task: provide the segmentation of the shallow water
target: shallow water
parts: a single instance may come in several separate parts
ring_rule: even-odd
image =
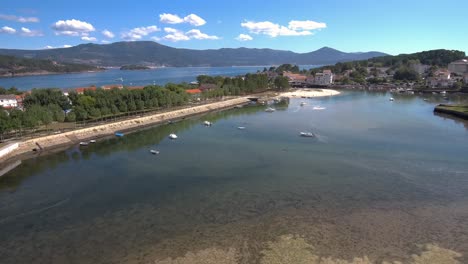
[[[207,252],[211,249],[234,250],[239,263],[259,263],[270,242],[286,235],[302,236],[318,255],[339,259],[349,259],[366,256],[372,261],[409,260],[411,254],[419,252],[422,245],[433,244],[463,254],[461,260],[468,261],[468,163],[468,133],[465,122],[434,115],[432,111],[436,102],[443,98],[432,97],[428,103],[415,96],[395,96],[395,102],[388,102],[389,94],[346,92],[339,96],[311,99],[291,99],[288,106],[278,106],[274,113],[263,112],[266,106],[254,106],[215,113],[141,131],[118,138],[104,140],[85,148],[76,146],[62,152],[27,160],[0,180],[0,258],[3,263],[148,263],[184,256],[189,252]],[[318,138],[298,137],[299,131],[314,131]],[[176,141],[166,138],[172,131],[180,137]],[[149,149],[159,149],[160,155],[150,155]],[[212,127],[202,126],[204,120],[213,121]],[[464,97],[452,97],[451,101],[463,101]],[[325,110],[312,110],[317,105],[324,106]],[[307,101],[307,105],[300,107],[300,101]]]

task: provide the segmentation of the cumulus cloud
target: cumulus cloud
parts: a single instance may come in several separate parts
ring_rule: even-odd
[[[101,43],[105,44],[109,44],[111,42],[107,40],[101,40]]]
[[[86,41],[88,41],[93,42],[98,40],[94,37],[84,36],[80,38],[82,39],[80,40]]]
[[[160,30],[157,26],[153,25],[154,26],[141,27],[135,28],[127,32],[125,32],[121,34],[121,38],[125,40],[134,41],[142,39],[143,36],[146,36],[154,32],[160,31]]]
[[[17,33],[16,32],[16,29],[6,26],[2,26],[4,27],[0,28],[0,33],[13,34]]]
[[[206,21],[200,17],[194,14],[187,15],[189,16],[184,17],[184,22],[188,23],[194,26],[201,26],[207,23],[206,22]]]
[[[66,44],[64,45],[55,47],[50,45],[45,46],[43,49],[49,49],[64,48],[68,48],[72,47],[72,45],[68,45]]]
[[[267,21],[258,22],[248,21],[241,23],[241,26],[248,29],[250,33],[267,35],[272,37],[283,36],[300,36],[311,35],[313,34],[312,30],[326,28],[326,24],[307,20],[305,21],[300,21],[294,20],[289,22],[288,27],[282,26],[278,24]]]
[[[165,40],[173,42],[183,41],[187,41],[191,39],[196,39],[201,40],[205,39],[214,40],[219,39],[219,37],[213,35],[209,35],[201,32],[201,31],[197,29],[193,29],[186,32],[185,33],[179,30],[172,28],[164,28],[165,33],[170,33],[162,38],[162,40]]]
[[[21,35],[23,36],[32,37],[39,36],[43,36],[43,33],[41,31],[35,30],[30,30],[29,28],[23,27],[21,29]]]
[[[35,23],[39,22],[39,19],[36,17],[23,17],[19,16],[11,15],[0,14],[0,19],[5,20],[18,22],[23,23]]]
[[[182,18],[177,15],[173,14],[164,13],[159,15],[160,19],[160,22],[164,23],[173,24],[187,23],[192,25],[195,26],[201,26],[207,23],[206,22],[203,18],[202,18],[195,14],[191,14],[186,16]]]
[[[172,14],[171,14],[164,13],[159,15],[160,19],[160,22],[164,23],[173,24],[177,24],[185,22],[183,21],[185,20],[176,15]]]
[[[95,29],[93,25],[89,23],[82,21],[74,19],[70,19],[72,20],[60,20],[55,23],[52,25],[52,29],[54,30],[56,35],[78,36],[86,36],[91,32],[95,31]]]
[[[170,28],[165,28],[165,31],[170,34],[167,35],[162,38],[163,40],[172,41],[170,42],[186,41],[190,39],[189,37],[185,35],[182,31]]]
[[[240,34],[236,39],[236,40],[241,41],[250,41],[254,39],[250,36],[251,35],[246,34]]]
[[[197,29],[193,29],[187,32],[186,33],[187,36],[192,39],[201,39],[199,40],[205,39],[216,40],[220,38],[214,35],[211,36],[201,32],[201,31]]]
[[[161,41],[161,38],[159,37],[153,36],[155,37],[151,37],[151,38],[153,41],[157,41],[157,42]]]
[[[116,35],[112,32],[106,29],[101,32],[105,37],[110,38],[114,38],[115,36]]]
[[[293,20],[289,22],[288,27],[289,28],[292,30],[314,30],[318,29],[327,28],[326,23],[321,22],[317,22],[308,20],[302,21]]]

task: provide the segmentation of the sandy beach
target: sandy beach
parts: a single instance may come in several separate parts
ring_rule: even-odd
[[[329,89],[311,89],[306,88],[302,89],[297,89],[293,91],[289,92],[282,93],[281,96],[286,97],[294,98],[295,97],[314,97],[331,96],[340,94],[340,92],[335,90]]]

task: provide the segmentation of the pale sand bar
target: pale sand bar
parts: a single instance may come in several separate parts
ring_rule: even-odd
[[[303,97],[314,97],[331,96],[340,94],[340,92],[335,90],[329,89],[309,89],[305,88],[303,89],[296,89],[290,92],[281,93],[281,95],[279,96],[294,98],[294,97],[298,98]]]

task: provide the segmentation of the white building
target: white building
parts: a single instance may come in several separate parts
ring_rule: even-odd
[[[10,95],[0,95],[0,106],[4,108],[14,108],[18,107],[18,103],[15,95],[8,94]]]
[[[468,61],[467,59],[463,59],[450,63],[448,66],[448,70],[451,72],[456,73],[462,75],[466,73],[468,73]]]

